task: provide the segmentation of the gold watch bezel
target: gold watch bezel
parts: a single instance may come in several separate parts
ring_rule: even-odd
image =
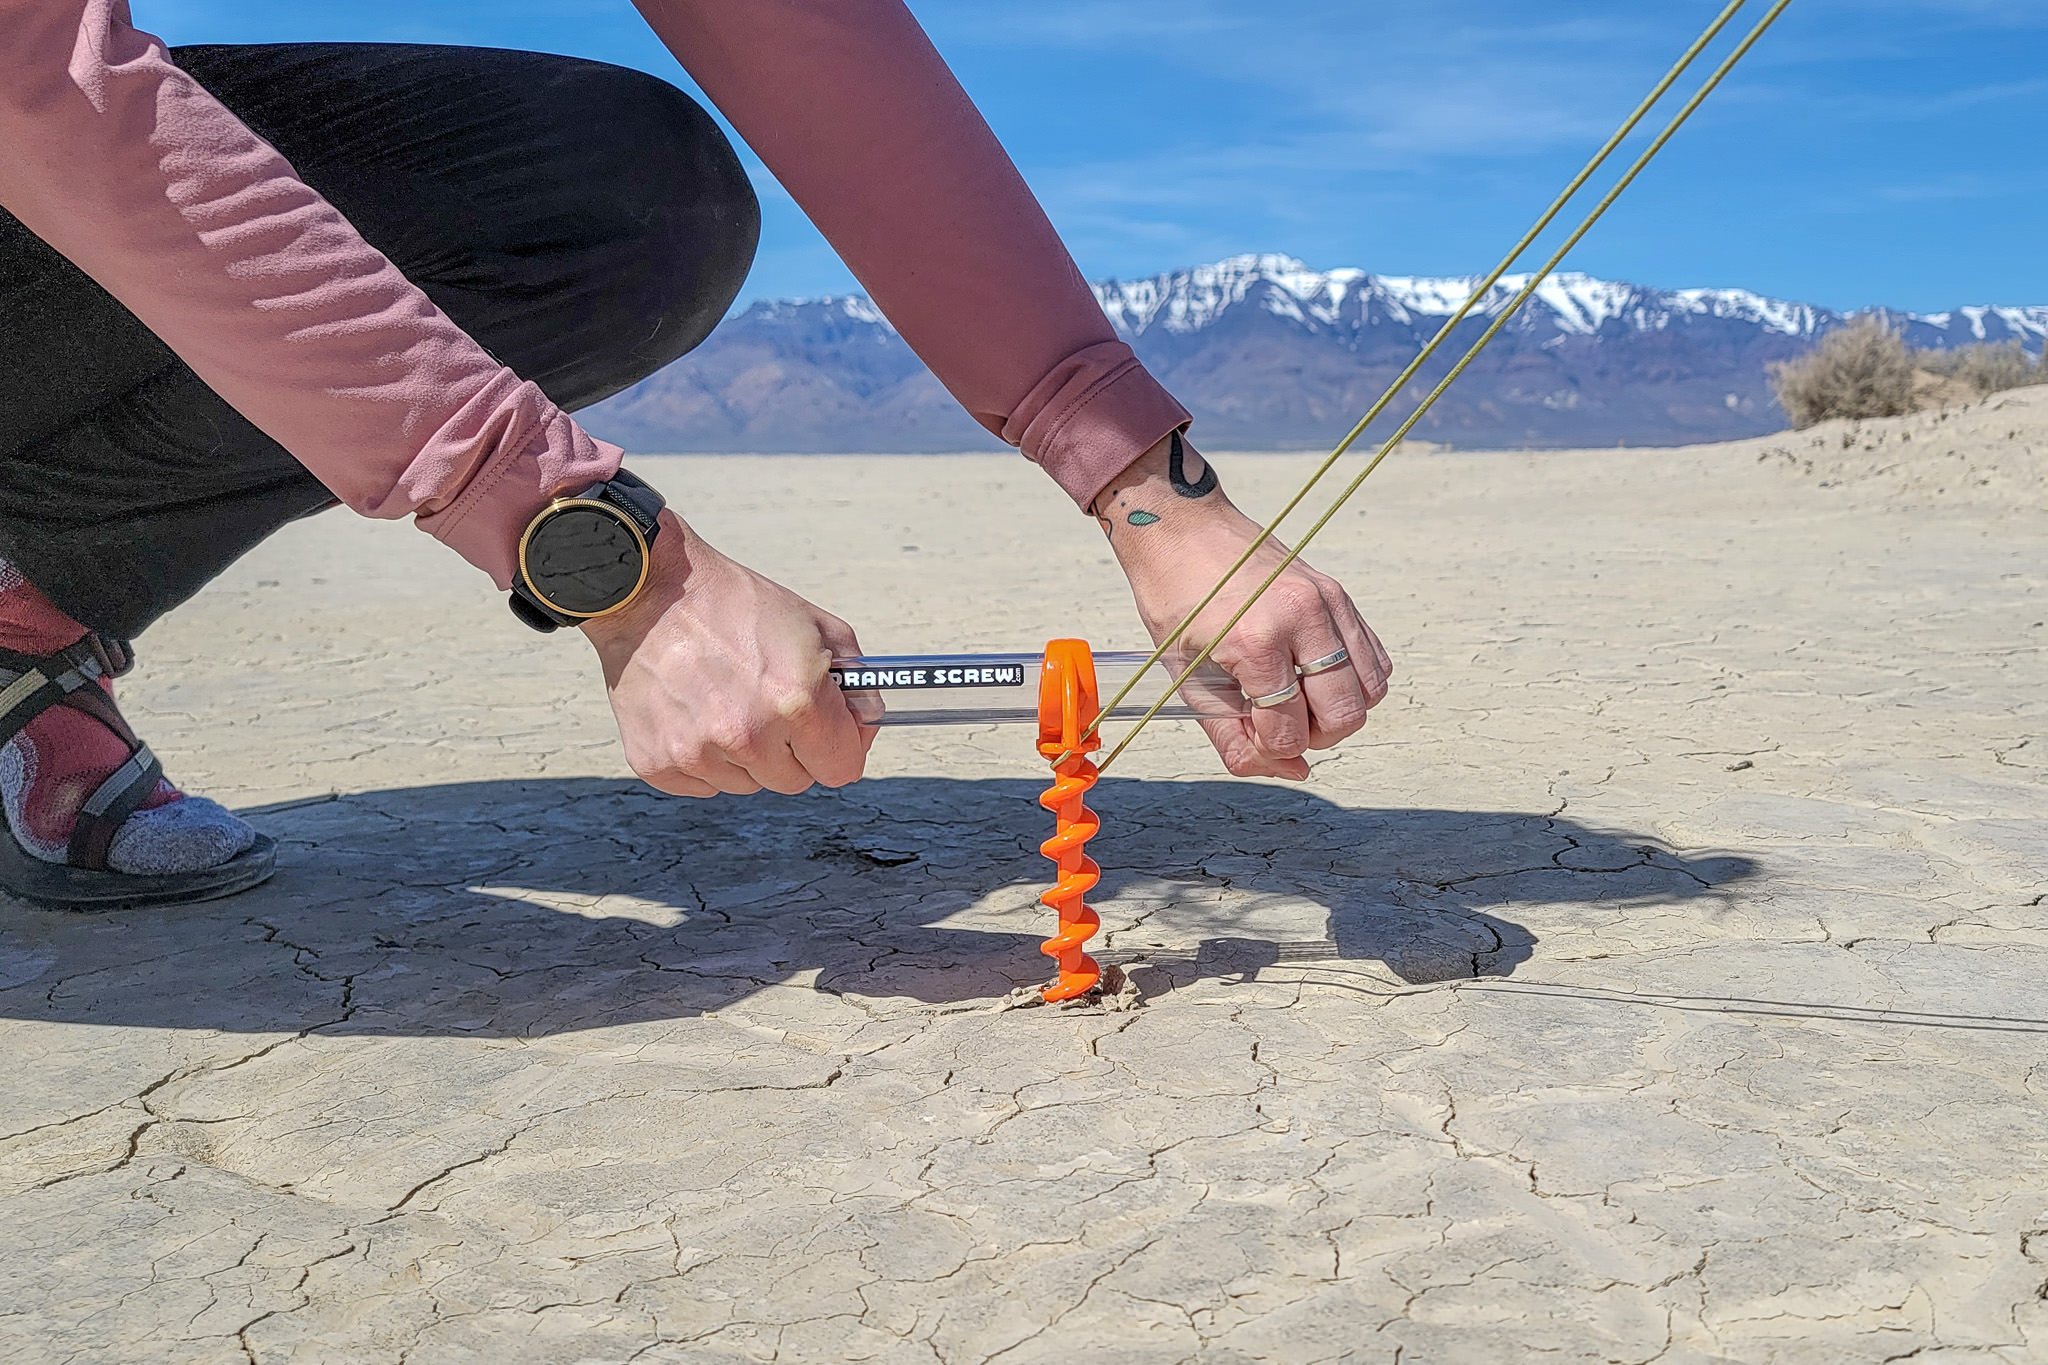
[[[609,501],[595,498],[574,497],[554,500],[533,517],[519,539],[517,554],[520,575],[528,591],[549,610],[577,620],[599,619],[622,610],[636,599],[645,586],[651,570],[651,548],[646,535],[630,515]],[[577,507],[592,507],[611,514],[629,531],[640,551],[640,568],[637,580],[627,594],[611,606],[595,612],[580,612],[558,605],[543,592],[528,569],[527,554],[532,537],[547,520],[556,514]]]

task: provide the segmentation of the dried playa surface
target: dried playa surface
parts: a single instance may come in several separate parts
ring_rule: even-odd
[[[332,516],[284,536],[143,642],[129,710],[183,780],[247,810],[284,845],[275,883],[219,905],[87,919],[0,904],[1,1355],[13,1360],[328,1361],[2021,1361],[2048,1360],[2048,797],[2048,540],[2042,496],[2048,389],[1958,411],[1695,451],[1397,458],[1316,558],[1354,584],[1403,668],[1396,698],[1302,790],[1219,777],[1194,733],[1162,726],[1101,787],[1104,947],[1144,996],[1132,1012],[991,1009],[1040,973],[1041,773],[1018,730],[887,733],[866,784],[797,799],[669,803],[625,781],[585,648],[531,636],[424,536]],[[1061,632],[1127,646],[1135,630],[1096,532],[1029,468],[997,457],[645,461],[708,535],[857,622],[874,651],[1020,647]],[[1242,502],[1273,507],[1306,459],[1244,458],[1224,469]]]

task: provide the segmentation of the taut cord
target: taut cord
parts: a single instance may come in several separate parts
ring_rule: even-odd
[[[1146,673],[1186,634],[1199,614],[1208,608],[1231,580],[1275,534],[1277,530],[1443,344],[1658,103],[1749,0],[1732,0],[1668,71],[1505,256],[1474,289],[1274,517],[1266,525],[1214,587],[1183,617],[1151,654],[1149,661],[1128,679],[1102,710],[1105,717],[1129,696]],[[1084,733],[1093,734],[1100,724],[1100,718]]]
[[[1105,756],[1098,768],[1106,771],[1165,706],[1272,584],[1278,580],[1388,456],[1395,449],[1662,150],[1787,9],[1792,0],[1778,0],[1710,75],[1567,238],[1491,322],[1489,326],[1248,597]],[[1103,715],[1123,700],[1141,677],[1183,637],[1201,611],[1209,606],[1374,419],[1380,414],[1456,325],[1470,312],[1528,246],[1742,6],[1745,0],[1734,0],[1696,42],[1509,255],[1444,327],[1256,538],[1239,559],[1157,647],[1147,664],[1102,708]]]
[[[1593,176],[1628,138],[1671,89],[1706,48],[1722,31],[1749,0],[1734,0],[1714,20],[1690,47],[1683,52],[1649,94],[1642,95],[1642,100],[1607,140],[1558,196],[1550,201],[1550,205],[1507,254],[1464,300],[1430,339],[1393,381],[1352,429],[1323,460],[1309,476],[1309,481],[1298,487],[1280,510],[1245,547],[1245,551],[1221,578],[1194,606],[1167,634],[1164,641],[1153,652],[1144,667],[1126,679],[1123,686],[1101,711],[1106,717],[1136,689],[1148,670],[1178,644],[1198,616],[1207,610],[1209,604],[1221,596],[1226,585],[1246,566],[1280,527],[1280,522],[1287,520],[1323,479],[1351,449],[1353,445],[1391,404],[1399,394],[1438,350],[1456,329],[1485,298],[1509,271],[1544,231],[1579,193]],[[1093,735],[1103,722],[1099,718],[1085,733]]]

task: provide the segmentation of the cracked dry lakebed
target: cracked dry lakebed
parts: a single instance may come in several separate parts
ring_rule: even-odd
[[[1127,971],[1139,1009],[997,1009],[1045,972],[1043,768],[1021,728],[885,732],[863,783],[802,797],[669,801],[628,780],[587,647],[523,631],[482,579],[411,528],[330,515],[291,529],[141,641],[125,704],[179,779],[244,811],[282,845],[274,882],[214,905],[82,917],[0,902],[0,1357],[15,1361],[490,1362],[1955,1362],[2048,1360],[2047,552],[2037,453],[2048,449],[2048,389],[1962,411],[1695,451],[1397,456],[1313,557],[1352,586],[1400,665],[1395,695],[1301,787],[1227,778],[1189,726],[1156,727],[1099,787],[1102,957]],[[1139,632],[1097,530],[1024,462],[989,457],[681,458],[638,462],[712,540],[854,621],[873,652],[1028,648],[1057,633],[1129,648]],[[1276,507],[1308,457],[1224,457],[1224,481],[1252,511]]]

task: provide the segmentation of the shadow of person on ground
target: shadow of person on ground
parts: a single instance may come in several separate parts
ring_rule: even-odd
[[[278,878],[250,894],[211,904],[84,917],[0,901],[0,1017],[157,1028],[523,1038],[715,1011],[763,990],[805,987],[856,998],[877,1012],[992,1001],[1047,974],[1038,946],[1051,916],[1034,902],[1050,871],[1035,845],[1050,830],[1033,781],[887,778],[798,797],[673,801],[631,782],[583,778],[477,782],[364,792],[248,812],[282,844]],[[1104,865],[1102,957],[1131,963],[1141,989],[1155,996],[1202,979],[1251,979],[1280,962],[1372,961],[1409,984],[1509,974],[1530,957],[1536,938],[1510,916],[1518,905],[1600,902],[1603,910],[1702,899],[1755,871],[1742,856],[1683,857],[1642,836],[1532,813],[1348,808],[1298,788],[1230,781],[1109,781],[1090,798],[1106,825],[1092,849]]]

